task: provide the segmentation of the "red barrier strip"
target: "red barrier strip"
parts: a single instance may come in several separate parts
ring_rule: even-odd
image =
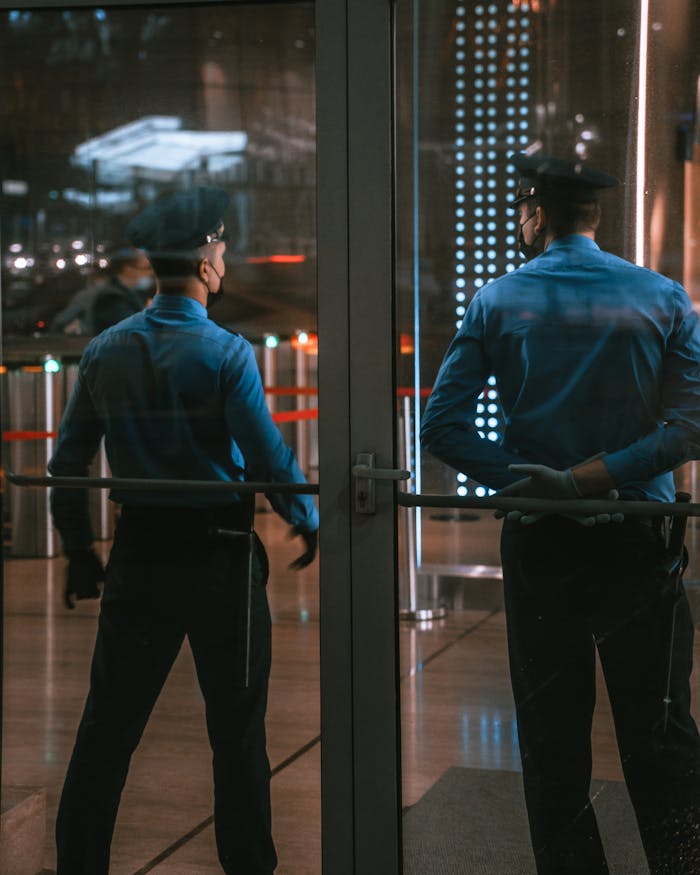
[[[303,395],[318,396],[318,389],[311,387],[265,387],[264,390],[265,394],[286,396],[287,395]]]
[[[42,440],[57,437],[57,432],[39,431],[6,431],[2,433],[2,438],[4,442],[17,441]],[[318,419],[318,408],[312,409],[273,413],[272,416],[273,421],[280,423],[307,420],[314,420]]]
[[[397,390],[397,397],[415,397],[416,392],[414,388],[403,388],[399,387]],[[430,388],[421,388],[419,391],[419,397],[426,398],[430,396],[432,389]]]
[[[265,394],[283,396],[307,395],[318,396],[318,389],[310,387],[299,388],[293,387],[264,387]],[[415,389],[411,387],[399,387],[397,390],[397,397],[415,397]],[[432,388],[421,388],[419,391],[420,397],[425,398],[430,396]]]
[[[293,254],[276,254],[268,256],[249,257],[245,260],[250,264],[262,264],[266,263],[281,264],[289,264],[304,263],[306,260],[306,256]]]
[[[317,407],[312,409],[295,411],[273,413],[272,416],[273,421],[277,423],[282,423],[305,420],[314,420],[318,419],[318,411]]]
[[[57,437],[57,432],[49,431],[6,431],[1,434],[3,442],[51,439]],[[282,423],[318,419],[318,408],[311,409],[272,413],[273,422]],[[313,388],[272,387],[265,387],[266,394],[283,395],[318,395],[318,389]],[[400,397],[415,397],[415,390],[411,388],[399,388],[396,393]],[[420,390],[420,397],[429,397],[432,390],[428,388]]]
[[[57,432],[41,431],[6,431],[2,433],[2,441],[8,441],[37,440],[48,439],[57,437]]]
[[[6,431],[2,433],[2,438],[4,442],[17,441],[40,440],[53,438],[57,437],[57,432],[39,431]],[[312,409],[273,413],[272,416],[273,421],[280,423],[307,420],[314,420],[318,419],[318,408]]]

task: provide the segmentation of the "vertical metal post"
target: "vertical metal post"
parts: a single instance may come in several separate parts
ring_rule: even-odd
[[[44,407],[43,418],[46,425],[46,431],[53,434],[58,431],[60,416],[57,412],[57,404],[61,394],[56,392],[58,379],[57,375],[53,373],[44,373]],[[57,535],[53,525],[50,507],[50,490],[41,490],[42,502],[42,509],[45,516],[46,546],[46,556],[52,557],[58,554],[59,550]],[[55,444],[55,439],[51,437],[46,440],[45,451],[45,461],[40,455],[40,460],[47,467],[49,461],[53,455]]]
[[[438,605],[437,578],[433,575],[433,588],[429,599],[431,607],[418,608],[418,573],[421,565],[418,559],[417,519],[420,508],[400,508],[405,514],[405,555],[408,580],[408,606],[399,612],[400,620],[422,622],[445,618],[448,610],[443,606]],[[403,401],[402,431],[404,464],[407,469],[411,470],[411,450],[413,430],[411,397],[405,397]]]
[[[414,508],[400,508],[404,521],[404,549],[405,567],[408,580],[408,606],[400,611],[400,619],[414,619],[417,607],[416,540],[416,534]],[[402,408],[402,466],[411,471],[411,425],[412,421],[411,412],[411,400],[408,396],[403,399]],[[406,491],[410,490],[410,481],[406,481]]]
[[[309,455],[308,450],[308,421],[302,420],[296,422],[296,454],[299,465],[304,473],[308,474]],[[308,366],[307,355],[302,346],[296,349],[295,372],[296,389],[306,389],[308,385]],[[299,394],[296,399],[296,411],[306,410],[307,406],[307,395]]]
[[[54,432],[58,426],[59,415],[58,406],[62,399],[62,379],[59,386],[60,374],[34,370],[17,369],[7,373],[9,415],[12,429],[20,431]],[[58,540],[52,524],[49,505],[49,494],[47,490],[22,490],[10,486],[12,521],[12,555],[27,557],[52,557],[58,554]],[[10,448],[10,464],[14,469],[44,474],[54,448],[54,440],[49,438],[12,441]]]
[[[265,387],[275,387],[277,384],[277,369],[278,365],[277,360],[277,347],[269,347],[265,344],[263,347],[263,382]],[[272,414],[276,409],[276,396],[267,394],[266,399],[268,408]]]

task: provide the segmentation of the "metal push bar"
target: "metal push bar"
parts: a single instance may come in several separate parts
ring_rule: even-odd
[[[54,488],[99,488],[103,489],[140,490],[159,492],[230,493],[249,494],[258,493],[307,494],[318,494],[318,484],[241,481],[170,480],[129,478],[103,478],[23,475],[8,471],[6,475],[9,482],[14,485],[23,487],[40,486]]]
[[[667,516],[700,516],[700,503],[667,502],[601,499],[559,499],[519,498],[495,495],[482,498],[476,498],[437,494],[423,494],[399,492],[397,496],[398,504],[405,507],[467,508],[481,510],[499,510],[508,511],[517,510],[531,513],[568,514],[586,516],[600,514],[610,514],[621,513],[627,516],[652,517]]]

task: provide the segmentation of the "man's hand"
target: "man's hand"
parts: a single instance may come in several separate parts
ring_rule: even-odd
[[[67,552],[68,563],[64,596],[64,603],[68,609],[75,609],[75,600],[99,598],[100,592],[99,583],[105,580],[105,572],[104,567],[92,548],[86,548],[82,550]]]
[[[573,499],[583,497],[579,489],[572,469],[558,470],[543,465],[531,464],[510,465],[508,470],[526,477],[500,491],[500,495],[511,494],[525,497],[558,499]],[[588,516],[576,514],[561,514],[587,527],[614,522],[622,522],[625,516],[621,513],[609,514],[602,513]],[[518,521],[523,525],[529,525],[550,514],[540,513],[528,513],[515,510],[510,512],[496,511],[496,518],[506,517],[509,521]],[[618,500],[619,494],[614,488],[595,495],[586,495],[587,498],[599,497],[609,500]],[[600,455],[581,464],[592,468],[594,463],[600,466]]]
[[[315,557],[318,549],[318,529],[311,532],[304,531],[298,526],[294,526],[290,532],[290,538],[298,536],[304,540],[305,548],[305,552],[288,565],[289,569],[297,571],[303,569],[312,563]]]
[[[580,498],[581,494],[578,489],[571,469],[557,470],[544,465],[534,464],[518,464],[508,466],[509,471],[520,474],[525,478],[521,483],[518,494],[524,497],[567,499]]]

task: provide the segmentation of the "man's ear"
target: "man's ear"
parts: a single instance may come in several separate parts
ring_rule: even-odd
[[[546,211],[541,205],[537,205],[535,211],[536,218],[534,228],[535,234],[540,234],[544,232],[548,225],[548,219]]]
[[[196,269],[196,274],[202,281],[206,282],[208,275],[208,261],[206,258],[202,258],[197,262]]]

